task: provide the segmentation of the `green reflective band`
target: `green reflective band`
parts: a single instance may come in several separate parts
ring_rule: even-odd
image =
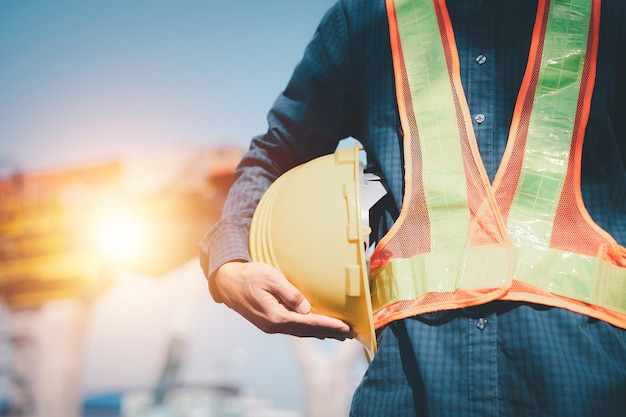
[[[469,212],[458,125],[450,80],[434,6],[432,0],[400,0],[395,2],[397,20],[405,65],[420,141],[423,169],[422,173],[426,203],[430,217],[431,237],[432,251],[447,250],[466,247],[468,240]]]
[[[407,259],[395,258],[383,267],[376,271],[372,278],[371,289],[372,306],[374,312],[398,301],[414,300],[428,293],[454,292],[458,289],[507,288],[511,283],[512,248],[496,245],[489,245],[477,247],[471,247],[460,250],[424,253]]]
[[[507,288],[511,286],[511,275],[516,280],[547,292],[626,314],[626,269],[614,265],[595,257],[552,249],[520,248],[516,249],[516,259],[513,268],[509,268],[511,256],[510,248],[498,246],[486,246],[467,249],[463,251],[436,254],[430,253],[418,255],[409,259],[394,259],[373,276],[371,293],[374,314],[387,306],[400,301],[413,301],[429,293],[437,293],[486,288]]]
[[[371,274],[371,293],[373,312],[385,316],[382,310],[399,302],[441,303],[439,307],[462,305],[470,297],[486,295],[503,299],[542,300],[549,304],[549,293],[555,305],[587,303],[588,310],[599,309],[626,315],[626,269],[597,257],[550,248],[552,230],[567,173],[586,57],[593,0],[550,0],[538,72],[531,111],[519,116],[529,123],[519,181],[508,213],[507,231],[513,246],[493,245],[470,247],[468,223],[470,219],[459,129],[453,87],[450,80],[442,40],[437,14],[439,2],[431,0],[398,0],[394,3],[411,103],[406,108],[414,113],[418,134],[407,146],[420,146],[424,192],[431,223],[431,252],[418,254],[407,259],[394,258]],[[439,297],[421,298],[430,294],[443,294]],[[459,292],[459,300],[447,295]],[[410,309],[407,304],[396,307]]]
[[[508,217],[507,230],[516,245],[540,247],[545,248],[549,246],[554,219],[566,175],[586,50],[591,11],[591,0],[551,0],[542,59],[532,112],[530,118],[529,130],[519,182]]]
[[[518,248],[518,260],[515,270],[514,279],[551,293],[609,309],[621,313],[626,313],[626,269],[607,262],[595,257],[553,249]]]

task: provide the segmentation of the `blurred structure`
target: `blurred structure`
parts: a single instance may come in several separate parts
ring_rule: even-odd
[[[0,404],[0,416],[21,417],[78,417],[83,415],[80,384],[87,317],[94,302],[115,283],[120,271],[129,271],[137,275],[160,277],[197,256],[197,243],[209,227],[218,219],[228,191],[234,179],[232,171],[244,153],[235,147],[205,150],[160,151],[131,158],[60,171],[40,173],[5,172],[0,181],[0,304],[9,310],[0,322],[0,336],[4,345],[11,344],[10,358],[0,351],[0,374],[9,380],[8,404]],[[357,358],[364,360],[363,351],[357,341],[340,343],[334,352],[320,352],[312,340],[294,339],[293,346],[302,370],[308,398],[304,412],[274,409],[272,402],[243,393],[238,387],[220,384],[181,386],[179,376],[185,361],[190,335],[191,300],[197,287],[180,289],[184,294],[172,300],[172,326],[166,330],[170,346],[154,386],[124,393],[120,400],[121,417],[305,417],[344,417],[347,413],[347,400],[351,393],[350,369]],[[0,402],[7,394],[0,392]]]
[[[158,276],[197,255],[197,242],[205,231],[219,216],[224,199],[232,181],[232,170],[241,157],[241,151],[232,148],[203,151],[194,150],[147,155],[123,161],[114,161],[84,168],[32,175],[15,172],[8,178],[0,181],[0,298],[12,309],[34,308],[51,299],[90,295],[95,285],[99,289],[111,268],[123,268],[139,273]]]
[[[337,343],[335,349],[329,352],[323,352],[316,348],[314,339],[293,338],[292,342],[304,372],[305,381],[310,393],[307,406],[307,417],[349,416],[349,403],[351,398],[352,390],[348,383],[353,365],[356,359],[365,357],[365,351],[362,345],[355,341]]]
[[[157,276],[197,256],[197,243],[203,234],[220,215],[222,205],[233,179],[232,170],[243,154],[238,148],[169,151],[79,168],[47,173],[28,174],[15,171],[0,181],[0,301],[11,311],[10,330],[1,334],[12,344],[10,365],[0,368],[11,380],[8,416],[76,417],[80,412],[79,383],[81,348],[86,313],[90,303],[110,285],[119,269]],[[38,330],[43,325],[57,329],[57,337],[40,338]],[[42,317],[49,321],[41,324]]]

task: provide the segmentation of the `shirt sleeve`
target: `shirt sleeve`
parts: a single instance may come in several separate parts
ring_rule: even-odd
[[[235,170],[235,181],[230,190],[219,221],[206,233],[200,243],[200,260],[214,300],[221,301],[212,284],[214,273],[224,263],[235,260],[250,261],[248,241],[250,223],[258,202],[274,180],[291,168],[322,155],[332,153],[340,140],[351,135],[350,126],[354,125],[356,105],[348,47],[348,36],[344,10],[338,2],[324,16],[285,89],[278,97],[268,114],[268,129],[266,133],[253,138],[249,148]]]

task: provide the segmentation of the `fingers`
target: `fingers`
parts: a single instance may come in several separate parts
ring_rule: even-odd
[[[263,313],[258,316],[257,327],[267,333],[281,333],[304,337],[331,338],[343,340],[354,337],[352,330],[348,324],[336,318],[311,312],[303,314],[292,310],[276,299],[274,302],[264,302],[259,308],[264,309]]]
[[[299,305],[306,305],[303,313],[292,308],[282,300],[290,289],[284,288],[282,290],[278,290],[273,294],[267,291],[260,292],[255,299],[251,309],[254,315],[245,317],[266,333],[280,333],[303,337],[330,338],[342,340],[354,337],[351,327],[341,320],[323,315],[312,313],[310,305],[306,299],[300,294],[292,299],[291,305],[298,305],[296,300],[302,300]],[[280,299],[276,294],[281,294]]]
[[[308,314],[311,310],[311,306],[309,302],[298,289],[289,282],[279,271],[273,269],[268,272],[272,277],[272,287],[267,289],[274,295],[289,309],[300,314]]]
[[[331,338],[341,340],[349,339],[355,336],[349,325],[342,321],[331,317],[312,313],[303,315],[301,314],[297,317],[293,317],[293,320],[285,323],[283,328],[289,330],[288,334],[303,337],[314,337],[322,339]]]
[[[215,283],[224,299],[224,303],[244,317],[253,324],[266,333],[280,333],[303,337],[330,338],[341,340],[354,337],[353,332],[348,324],[335,318],[312,313],[309,301],[277,270],[266,264],[251,262],[247,263],[239,262],[231,262],[224,265],[218,269],[215,279]]]

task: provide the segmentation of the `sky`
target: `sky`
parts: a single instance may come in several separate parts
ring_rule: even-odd
[[[220,146],[226,144],[245,147],[253,135],[265,132],[267,111],[286,83],[325,11],[333,4],[335,0],[249,0],[229,1],[207,0],[54,0],[3,0],[0,6],[0,173],[58,170],[138,153],[155,148]]]
[[[206,148],[229,145],[245,148],[252,137],[266,131],[266,114],[278,94],[282,91],[321,18],[335,0],[54,0],[2,0],[0,4],[0,178],[18,171],[26,173],[69,169],[151,151],[175,148]],[[285,337],[263,334],[233,312],[210,301],[200,269],[195,265],[181,272],[182,280],[174,276],[157,281],[136,277],[120,281],[93,306],[86,335],[84,391],[112,390],[126,385],[145,386],[157,377],[168,335],[154,315],[168,313],[162,307],[174,290],[167,287],[190,279],[202,287],[195,309],[191,362],[184,372],[193,382],[214,374],[214,365],[226,356],[231,378],[288,408],[302,403],[302,382],[297,363]],[[148,355],[143,348],[147,340],[156,343]],[[270,374],[281,379],[280,383],[266,384]],[[141,305],[134,304],[139,290],[144,294]],[[128,309],[119,309],[120,303],[128,303]]]

